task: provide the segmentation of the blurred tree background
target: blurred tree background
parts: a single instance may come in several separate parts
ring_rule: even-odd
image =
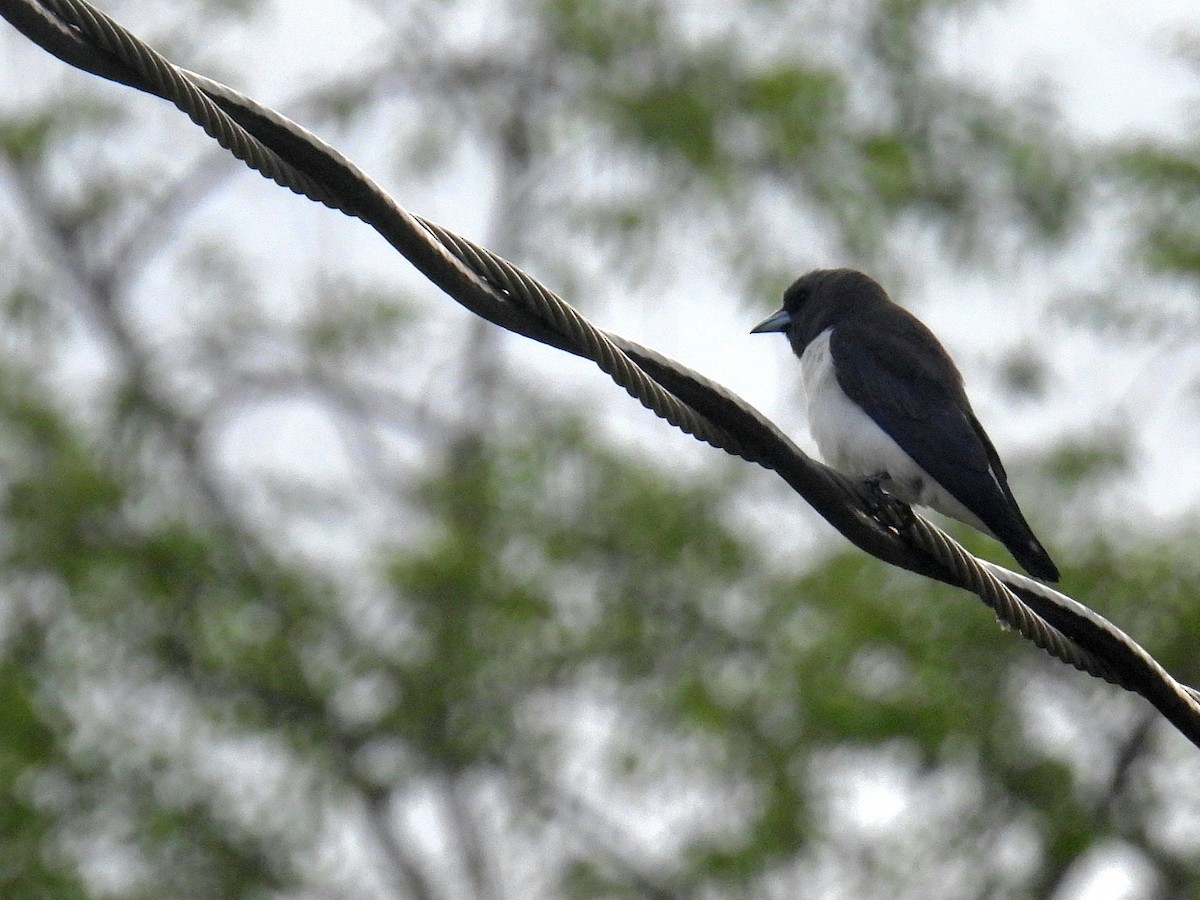
[[[375,246],[371,234],[246,173],[171,109],[62,66],[6,28],[2,45],[0,342],[0,894],[12,897],[522,897],[1193,897],[1200,894],[1200,781],[1194,749],[1139,701],[1063,667],[1001,629],[978,603],[848,550],[773,479],[692,445],[602,383],[467,316]],[[366,30],[342,70],[269,101],[334,142],[420,213],[472,209],[456,226],[545,280],[598,319],[632,303],[654,307],[669,285],[742,307],[747,329],[797,273],[816,265],[855,264],[917,297],[939,278],[1002,279],[1016,256],[1091,274],[1045,313],[1067,336],[1166,354],[1180,382],[1178,415],[1194,428],[1196,301],[1200,293],[1200,135],[1100,144],[1066,130],[1049,94],[998,97],[942,64],[943,29],[980,6],[971,0],[700,4],[537,0],[389,3],[346,3]],[[1200,565],[1191,547],[1196,515],[1133,531],[1099,500],[1101,479],[1138,465],[1138,437],[1121,417],[1070,433],[1047,426],[1043,453],[1011,462],[1018,494],[1066,570],[1065,588],[1128,630],[1182,681],[1200,683]],[[255,38],[276,12],[258,1],[126,2],[105,8],[177,62],[249,90],[273,63]],[[1059,416],[1043,389],[1056,373],[1041,343],[990,356],[990,375],[1035,422]],[[673,317],[680,329],[706,328],[703,306],[688,295]]]

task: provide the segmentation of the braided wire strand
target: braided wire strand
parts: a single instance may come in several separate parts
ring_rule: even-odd
[[[929,552],[942,562],[1005,623],[1009,624],[1021,635],[1051,655],[1081,671],[1127,689],[1132,687],[1103,659],[1079,646],[1060,630],[1044,620],[956,541],[923,517],[913,516],[905,531],[916,545]]]
[[[591,360],[646,408],[691,436],[734,455],[753,461],[751,452],[729,432],[697,412],[653,379],[606,335],[554,292],[503,258],[419,216],[417,221],[464,263],[486,281],[504,292],[568,339],[581,355]]]

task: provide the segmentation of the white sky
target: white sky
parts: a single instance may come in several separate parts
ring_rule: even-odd
[[[1161,133],[1178,126],[1181,100],[1193,98],[1192,121],[1195,125],[1196,77],[1174,56],[1180,33],[1190,31],[1200,38],[1200,4],[1191,0],[1020,0],[1009,3],[987,3],[947,45],[947,61],[993,84],[1005,86],[1029,85],[1044,80],[1055,86],[1072,123],[1100,137],[1145,130]]]

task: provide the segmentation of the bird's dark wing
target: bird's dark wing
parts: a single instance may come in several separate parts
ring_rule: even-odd
[[[984,523],[1031,574],[1056,581],[1059,572],[1029,528],[1009,488],[1004,468],[991,442],[970,407],[959,374],[951,359],[925,326],[898,306],[887,309],[885,322],[865,318],[840,322],[830,334],[830,349],[839,386],[848,397],[865,411],[919,466]]]

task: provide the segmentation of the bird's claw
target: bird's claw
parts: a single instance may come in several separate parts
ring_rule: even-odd
[[[892,479],[886,471],[862,478],[863,497],[868,512],[885,526],[904,531],[911,527],[915,520],[915,515],[910,506],[889,493],[884,485]]]

